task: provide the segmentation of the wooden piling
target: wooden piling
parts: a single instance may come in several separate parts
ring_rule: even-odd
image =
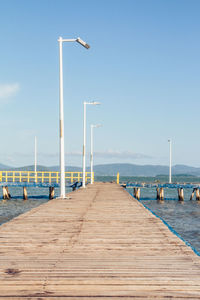
[[[51,201],[54,197],[55,191],[54,192],[54,187],[49,187],[49,198]]]
[[[140,188],[134,187],[133,193],[134,197],[138,200],[140,199]]]
[[[194,188],[190,198],[190,200],[193,200],[194,194],[196,189]]]
[[[162,186],[160,189],[160,200],[164,201],[164,188]]]
[[[133,190],[133,195],[135,199],[136,197],[136,187],[134,187]]]
[[[180,201],[184,201],[184,193],[183,188],[178,188],[178,200]]]
[[[156,199],[159,200],[160,200],[160,191],[158,187],[156,189],[157,195]]]
[[[11,194],[9,192],[8,186],[4,187],[6,188],[9,198],[11,198]]]
[[[140,188],[137,188],[136,195],[136,199],[139,200],[140,198]]]
[[[10,195],[8,189],[8,187],[7,186],[3,186],[3,199],[6,200],[10,199]]]
[[[23,190],[23,198],[24,200],[28,200],[27,189],[24,185]]]
[[[196,188],[196,200],[199,201],[200,199],[200,197],[199,188]]]
[[[177,188],[178,194],[178,200],[180,200],[180,188]]]

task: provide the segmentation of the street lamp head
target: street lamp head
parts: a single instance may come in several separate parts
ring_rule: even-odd
[[[102,103],[94,101],[89,104],[96,105],[100,105]]]
[[[77,42],[87,49],[91,48],[90,47],[90,45],[86,43],[86,42],[81,39],[80,38],[79,36],[76,40]]]
[[[92,124],[91,126],[95,128],[103,127],[102,126],[102,124],[98,124],[94,125]]]
[[[101,103],[100,102],[92,101],[90,102],[84,102],[84,104],[93,105],[100,105]]]

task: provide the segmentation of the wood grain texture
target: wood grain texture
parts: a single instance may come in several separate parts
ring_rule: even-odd
[[[200,258],[178,238],[159,220],[134,199],[121,187],[113,183],[96,183],[84,189],[80,189],[70,194],[70,200],[54,199],[0,226],[0,299],[80,299],[165,299],[200,299]]]

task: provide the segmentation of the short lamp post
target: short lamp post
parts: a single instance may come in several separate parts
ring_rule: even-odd
[[[93,129],[96,128],[102,127],[102,125],[100,124],[95,125],[91,124],[91,140],[90,138],[91,146],[90,160],[90,164],[91,170],[90,169],[91,173],[91,177],[90,175],[91,179],[91,184],[95,183],[94,182],[93,171]]]
[[[83,122],[84,120],[83,125],[83,181],[82,185],[84,189],[85,188],[86,176],[85,177],[86,173],[86,105],[98,105],[101,103],[97,102],[93,101],[94,102],[86,102],[82,103],[84,104],[84,115]]]
[[[79,37],[75,39],[64,39],[60,36],[58,40],[59,44],[59,105],[60,103],[59,117],[60,123],[59,121],[60,133],[60,196],[61,198],[65,198],[65,167],[64,148],[64,119],[63,90],[63,59],[62,48],[63,42],[77,42],[87,49],[91,48],[90,47],[87,43],[80,39]]]
[[[35,158],[34,161],[34,167],[35,181],[36,184],[37,180],[37,138],[35,135],[35,143],[34,147],[35,145],[34,158]]]
[[[172,170],[171,172],[172,166],[172,144],[171,146],[172,142],[171,144],[171,139],[168,139],[169,145],[169,182],[171,185],[172,181]]]

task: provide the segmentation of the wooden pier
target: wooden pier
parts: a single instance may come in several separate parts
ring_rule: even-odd
[[[54,199],[0,226],[0,299],[51,299],[142,299],[200,299],[200,258],[165,226],[162,222],[143,207],[141,203],[134,199],[119,185],[112,183],[97,183],[84,189],[80,189],[70,194],[70,199]]]

